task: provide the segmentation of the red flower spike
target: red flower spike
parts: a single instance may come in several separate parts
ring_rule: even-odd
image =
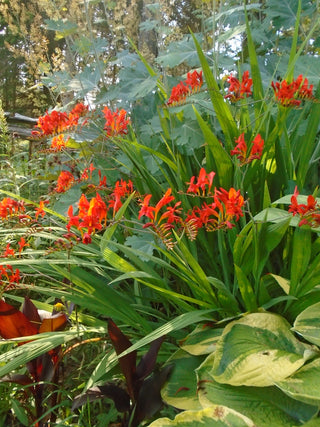
[[[60,193],[66,192],[67,190],[71,188],[75,181],[75,179],[72,173],[68,171],[61,171],[57,181],[57,185],[54,190],[55,192]]]
[[[240,166],[250,163],[255,159],[260,159],[262,155],[264,145],[264,141],[259,133],[252,142],[251,150],[249,151],[246,143],[244,137],[244,133],[242,133],[236,141],[236,147],[232,150],[230,152],[231,155],[236,155],[240,162]]]
[[[188,193],[192,193],[205,196],[210,194],[214,176],[215,176],[215,172],[210,172],[208,175],[204,168],[201,168],[197,180],[195,184],[194,182],[196,178],[197,177],[193,176],[188,184],[189,184],[189,186],[187,190]]]
[[[47,200],[45,201],[40,201],[39,203],[39,207],[36,208],[35,213],[35,218],[37,222],[39,216],[44,217],[46,213],[44,210],[45,205],[49,204],[49,201]]]
[[[242,78],[241,82],[236,78],[231,75],[227,76],[227,81],[230,85],[228,89],[228,93],[229,94],[225,95],[225,99],[230,99],[231,102],[236,102],[239,100],[244,98],[245,94],[247,98],[248,97],[252,95],[252,90],[251,90],[253,82],[251,78],[249,78],[249,71],[245,71],[242,76]]]
[[[106,130],[107,136],[110,137],[121,135],[127,135],[128,131],[127,127],[130,122],[130,120],[126,118],[127,112],[122,108],[119,112],[118,108],[114,113],[106,106],[103,111],[106,121],[105,125],[104,130]]]

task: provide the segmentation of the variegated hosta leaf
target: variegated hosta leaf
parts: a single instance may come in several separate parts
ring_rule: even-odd
[[[263,387],[273,385],[275,381],[280,381],[291,375],[301,367],[314,353],[310,347],[298,341],[290,330],[290,324],[280,316],[272,313],[252,313],[227,325],[217,345],[211,375],[217,382],[238,386],[242,385]]]
[[[293,330],[303,336],[307,340],[319,346],[320,346],[320,303],[317,303],[310,306],[299,314],[295,320]]]
[[[315,405],[320,406],[320,358],[318,358],[313,361],[307,364],[300,369],[294,374],[288,378],[282,381],[276,382],[275,385],[281,389],[285,393],[289,396],[300,401],[308,403]]]
[[[168,360],[168,364],[173,364],[174,367],[167,383],[166,383],[161,391],[161,395],[164,402],[177,408],[182,409],[194,410],[201,409],[197,394],[197,383],[195,369],[201,364],[205,357],[197,356],[193,356],[183,350],[179,350]]]
[[[231,427],[255,427],[255,424],[251,420],[239,413],[231,409],[224,406],[214,405],[198,411],[186,411],[177,415],[173,421],[168,418],[162,418],[157,420],[150,424],[150,427],[167,427],[171,426],[196,427]]]
[[[198,325],[186,338],[179,342],[181,348],[187,352],[193,355],[198,355],[209,354],[215,351],[216,345],[217,342],[222,333],[223,329],[219,328],[214,328],[210,323]]]
[[[211,374],[215,356],[215,352],[207,357],[200,367],[196,370],[198,382],[198,398],[203,408],[211,407],[213,405],[224,405],[242,414],[252,420],[256,426],[263,427],[291,427],[303,424],[315,416],[318,412],[318,406],[313,406],[290,397],[276,387],[260,387],[232,386],[216,382]]]

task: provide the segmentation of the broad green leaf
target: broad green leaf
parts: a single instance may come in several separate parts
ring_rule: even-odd
[[[164,401],[168,404],[180,409],[189,409],[196,410],[201,408],[201,406],[197,396],[197,383],[195,369],[203,362],[204,357],[191,355],[183,350],[179,350],[167,361],[168,365],[173,363],[174,367],[168,381],[162,389],[161,394]]]
[[[253,420],[256,426],[263,427],[293,427],[309,420],[318,413],[318,406],[312,406],[291,398],[285,394],[276,387],[252,387],[238,386],[236,387],[216,382],[211,373],[214,362],[215,355],[211,354],[197,370],[198,384],[198,394],[201,405],[205,408],[214,405],[224,405],[236,411]]]
[[[177,415],[173,421],[168,418],[162,418],[158,419],[149,425],[149,427],[167,427],[171,426],[194,427],[245,427],[256,427],[252,421],[246,417],[230,408],[220,405],[214,405],[198,411],[191,411],[191,410],[183,412]]]
[[[303,336],[307,340],[314,344],[320,346],[320,302],[310,306],[300,313],[297,317],[294,323],[293,330]]]
[[[179,343],[181,349],[187,352],[192,355],[198,355],[209,354],[215,351],[217,341],[220,337],[222,333],[223,329],[221,328],[214,328],[213,324],[207,323],[209,324],[202,324],[198,325],[190,334]]]
[[[275,382],[275,385],[281,389],[285,393],[289,396],[300,401],[314,405],[320,406],[320,359],[318,358],[313,361],[307,364],[300,369],[294,374],[288,378],[282,381]]]
[[[290,326],[286,320],[280,316],[272,313],[252,313],[227,325],[216,347],[214,364],[210,373],[215,380],[221,383],[237,386],[243,385],[264,387],[272,385],[276,381],[281,381],[299,369],[313,354],[309,347],[298,341],[290,330]]]

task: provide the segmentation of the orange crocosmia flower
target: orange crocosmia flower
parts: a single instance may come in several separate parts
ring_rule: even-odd
[[[6,246],[6,248],[4,252],[1,257],[7,258],[5,257],[15,256],[15,250],[11,248],[10,244],[9,242]]]
[[[54,190],[55,192],[60,193],[66,192],[67,190],[71,188],[71,187],[75,181],[75,179],[72,173],[68,171],[61,171],[57,181],[57,185]]]
[[[280,103],[283,107],[299,106],[302,99],[313,99],[313,85],[309,85],[308,79],[303,77],[302,75],[299,75],[297,79],[290,83],[285,80],[281,82],[271,83],[276,98]]]
[[[86,115],[86,114],[88,111],[89,107],[83,104],[84,103],[79,103],[71,110],[70,114],[74,115],[78,115],[80,117]]]
[[[192,193],[200,195],[200,194],[204,195],[210,193],[213,181],[214,175],[215,177],[215,172],[213,172],[207,173],[204,168],[201,168],[198,177],[193,176],[188,184],[189,184],[189,186],[187,190],[188,193]],[[198,180],[195,182],[196,178]]]
[[[25,239],[23,238],[25,237],[21,237],[19,242],[18,243],[19,249],[19,253],[20,255],[22,251],[24,247],[25,247],[29,246],[29,242],[28,244]]]
[[[224,96],[226,99],[230,99],[233,103],[241,99],[246,95],[248,97],[252,95],[252,86],[253,82],[251,78],[249,78],[249,71],[245,71],[242,76],[242,78],[241,82],[236,78],[231,75],[227,76],[227,81],[230,85],[228,89],[228,94]]]
[[[38,121],[37,126],[41,130],[43,135],[50,135],[59,133],[63,131],[68,128],[69,124],[69,118],[67,113],[54,110],[50,113],[46,112],[44,116],[39,117]]]
[[[148,205],[152,196],[152,194],[147,194],[141,204],[141,208],[139,212],[138,219],[139,219],[143,216],[145,216],[152,220],[154,219],[154,207]]]
[[[50,148],[55,151],[61,151],[63,147],[64,148],[65,148],[69,139],[69,136],[65,141],[64,137],[64,134],[61,134],[57,136],[52,137],[51,146]]]
[[[45,205],[50,203],[49,202],[48,200],[44,201],[40,201],[39,203],[39,207],[36,208],[35,213],[35,218],[37,222],[39,216],[44,217],[46,212],[44,210]]]
[[[188,95],[189,95],[191,91],[189,87],[181,81],[180,83],[172,88],[170,97],[167,102],[167,105],[173,105],[181,103],[185,101],[187,96]]]
[[[91,216],[97,218],[100,223],[104,220],[106,220],[107,214],[107,207],[105,203],[102,199],[99,193],[96,193],[96,197],[92,198],[90,201],[88,211],[88,216]]]
[[[123,108],[119,112],[118,108],[114,113],[106,106],[103,111],[106,121],[104,129],[109,137],[121,135],[127,135],[128,131],[127,127],[130,122],[130,120],[126,118],[127,113]]]
[[[240,216],[243,216],[242,208],[244,204],[244,199],[239,190],[235,190],[234,188],[230,188],[228,191],[220,187],[220,190],[216,190],[215,197],[215,201],[219,200],[221,202],[225,205],[226,213],[228,219],[234,216],[237,222]]]
[[[17,201],[8,197],[4,198],[0,201],[0,217],[3,219],[7,219],[8,217],[9,216],[22,213],[25,212],[24,203],[21,201]]]
[[[202,71],[200,71],[200,73],[195,70],[195,71],[187,73],[187,78],[185,82],[188,86],[190,86],[192,91],[196,91],[200,89],[203,83]]]
[[[236,141],[236,147],[232,150],[230,152],[231,155],[236,155],[240,162],[240,167],[251,162],[255,159],[260,159],[262,155],[264,145],[264,141],[259,133],[252,142],[252,145],[249,151],[244,138],[244,133],[242,133]]]

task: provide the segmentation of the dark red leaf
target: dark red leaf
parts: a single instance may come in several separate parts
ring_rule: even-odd
[[[150,418],[157,412],[161,409],[163,403],[160,392],[162,387],[168,378],[173,368],[173,365],[168,365],[160,371],[155,372],[155,373],[144,381],[140,390],[134,413],[134,419],[132,420],[131,427],[137,427],[142,420]]]
[[[41,324],[41,320],[36,307],[30,299],[29,297],[25,297],[22,309],[22,312],[38,330]]]
[[[72,411],[87,403],[88,401],[91,402],[102,398],[107,397],[113,400],[115,404],[116,408],[119,412],[128,412],[130,409],[130,399],[128,394],[125,390],[118,386],[109,382],[108,384],[101,386],[96,386],[89,389],[83,394],[76,397],[73,402],[72,407]]]
[[[135,401],[137,396],[134,384],[134,377],[136,369],[136,359],[137,353],[138,352],[134,351],[120,358],[119,361],[120,367],[125,377],[129,394],[132,400]],[[108,319],[108,333],[117,354],[118,355],[132,346],[130,341],[121,331],[112,320],[113,319]]]
[[[149,350],[141,359],[137,367],[136,372],[136,378],[137,380],[141,380],[145,378],[149,375],[150,375],[153,370],[155,366],[158,353],[162,343],[164,339],[164,336],[163,336],[152,342]]]
[[[29,376],[28,375],[20,374],[10,374],[0,379],[0,382],[11,382],[22,385],[29,385],[33,383],[33,382]]]
[[[38,334],[37,328],[33,325],[31,323],[25,315],[9,304],[0,299],[0,336],[5,339],[8,339]]]

